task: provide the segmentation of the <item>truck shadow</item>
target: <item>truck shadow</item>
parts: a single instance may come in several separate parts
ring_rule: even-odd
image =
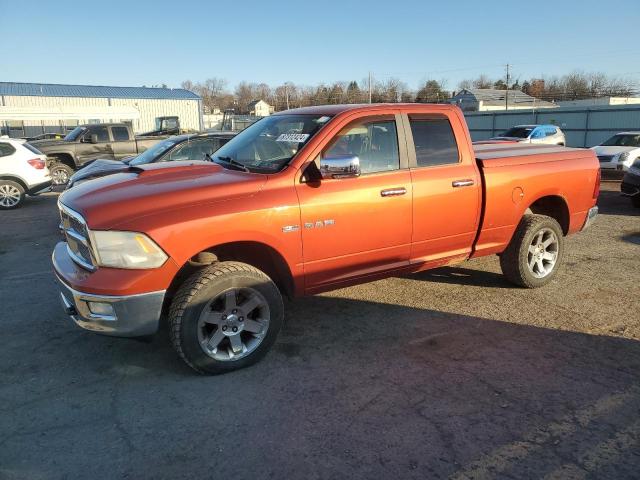
[[[472,478],[494,478],[504,471],[514,478],[545,475],[589,455],[603,478],[632,478],[640,464],[632,439],[640,433],[636,420],[640,405],[640,341],[538,327],[366,299],[344,298],[342,292],[297,300],[288,304],[285,326],[271,354],[253,367],[218,377],[196,376],[171,349],[164,331],[149,344],[94,335],[78,329],[59,313],[53,297],[46,300],[51,316],[26,329],[22,323],[9,325],[8,347],[1,355],[4,368],[3,412],[11,412],[10,431],[25,432],[3,443],[4,456],[42,465],[41,450],[29,448],[35,438],[59,424],[60,415],[70,417],[64,429],[65,444],[81,444],[88,423],[112,438],[111,450],[92,453],[92,463],[107,466],[119,443],[146,461],[131,464],[130,474],[144,476],[146,466],[155,465],[166,477],[179,476],[185,463],[162,461],[167,455],[188,455],[194,442],[233,438],[233,445],[252,445],[258,437],[278,440],[260,442],[259,455],[248,455],[227,467],[240,479],[268,465],[275,477],[286,478],[292,469],[311,468],[325,478],[388,478],[442,478],[457,474]],[[72,469],[80,459],[61,450],[56,465]],[[26,355],[18,355],[19,345],[39,345]],[[158,441],[150,441],[148,434],[163,425]],[[23,318],[31,318],[32,305],[21,305]],[[219,457],[206,455],[205,465],[219,465]],[[23,379],[47,378],[37,383]]]
[[[483,270],[477,270],[460,267],[443,267],[401,277],[437,283],[443,283],[461,285],[468,285],[497,288],[516,288],[513,284],[509,283],[502,274]]]

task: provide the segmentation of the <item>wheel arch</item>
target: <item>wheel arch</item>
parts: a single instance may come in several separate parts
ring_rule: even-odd
[[[544,215],[554,218],[560,225],[565,236],[568,234],[570,225],[570,213],[568,205],[565,199],[559,195],[545,195],[532,202],[525,211],[524,214],[530,213]]]
[[[26,182],[21,178],[17,176],[13,175],[4,174],[0,174],[0,180],[6,180],[13,181],[21,185],[25,191],[25,192],[29,190],[29,188]]]
[[[293,273],[284,256],[273,247],[265,243],[257,241],[234,241],[209,247],[195,254],[179,268],[167,291],[167,299],[165,303],[167,307],[173,295],[184,281],[193,273],[201,268],[216,262],[235,261],[246,263],[262,271],[271,278],[283,294],[290,298],[294,297],[296,290]]]
[[[74,155],[70,152],[54,152],[52,153],[47,153],[46,156],[53,161],[52,163],[56,161],[64,164],[70,167],[75,170],[76,168],[76,163]]]

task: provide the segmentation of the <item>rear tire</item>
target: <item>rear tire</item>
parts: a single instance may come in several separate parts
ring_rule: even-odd
[[[63,185],[67,184],[70,178],[74,171],[71,167],[63,163],[55,162],[49,166],[49,169],[53,185]]]
[[[172,302],[169,313],[170,336],[174,348],[184,361],[197,372],[205,374],[219,374],[243,368],[255,363],[265,356],[275,341],[282,326],[284,309],[282,297],[274,282],[264,273],[250,265],[238,262],[219,262],[195,272],[178,290]]]
[[[25,191],[22,185],[16,182],[9,180],[0,180],[0,209],[7,210],[18,208],[23,203],[25,196]]]
[[[500,256],[500,264],[503,273],[508,280],[516,285],[528,288],[535,288],[540,287],[550,282],[556,274],[562,260],[564,252],[564,239],[562,229],[556,220],[548,216],[531,214],[523,217],[514,234],[512,239],[507,248]]]

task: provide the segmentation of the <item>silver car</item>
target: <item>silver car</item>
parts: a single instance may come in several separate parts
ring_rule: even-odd
[[[499,136],[491,138],[491,140],[511,141],[515,142],[558,145],[566,145],[565,136],[561,129],[554,125],[547,124],[545,125],[520,125],[512,127]]]

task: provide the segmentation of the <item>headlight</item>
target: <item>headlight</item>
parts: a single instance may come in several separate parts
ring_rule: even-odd
[[[106,267],[130,269],[148,269],[160,267],[168,258],[162,249],[146,235],[137,232],[119,231],[92,231],[92,240],[96,255],[97,263],[101,266]]]
[[[619,162],[623,162],[628,159],[629,155],[629,152],[624,152],[620,154],[618,160]]]

